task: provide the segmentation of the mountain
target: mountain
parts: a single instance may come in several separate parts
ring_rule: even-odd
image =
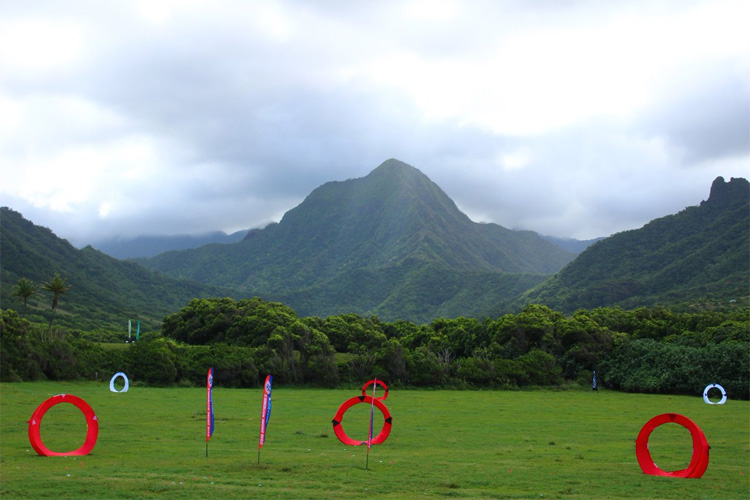
[[[244,230],[229,234],[219,231],[199,235],[143,236],[128,239],[118,238],[103,240],[95,242],[91,246],[113,257],[120,259],[151,257],[172,250],[181,250],[198,247],[210,244],[223,244],[234,243],[244,238],[248,231]]]
[[[419,170],[392,158],[382,164],[365,177],[327,183],[312,191],[302,203],[285,214],[280,222],[249,232],[241,242],[166,253],[138,261],[153,270],[178,278],[190,279],[213,285],[232,287],[247,295],[258,295],[271,300],[281,300],[302,315],[320,315],[350,312],[383,315],[383,319],[410,319],[416,321],[434,318],[437,311],[462,307],[473,309],[482,304],[501,302],[537,283],[572,260],[575,256],[530,231],[513,231],[495,224],[481,224],[471,221],[440,188]],[[397,317],[396,311],[403,311],[403,301],[410,301],[414,315]],[[479,290],[491,290],[490,295],[480,294]]]
[[[145,330],[159,328],[162,318],[187,304],[192,298],[199,297],[232,295],[230,291],[193,282],[173,279],[148,270],[133,262],[120,261],[88,246],[79,251],[66,240],[58,238],[50,229],[34,225],[20,214],[6,207],[1,207],[0,215],[0,308],[11,308],[22,312],[23,304],[11,298],[13,285],[21,278],[26,278],[38,284],[48,281],[58,272],[72,288],[61,296],[53,324],[80,329],[111,328],[124,328],[128,319],[141,321]],[[28,304],[28,318],[38,321],[48,321],[51,309],[50,293],[40,289]]]
[[[731,303],[747,305],[750,279],[750,187],[746,179],[715,179],[708,200],[675,214],[653,220],[642,228],[613,235],[586,248],[577,258],[532,232],[512,231],[494,224],[477,224],[468,219],[441,189],[418,170],[396,160],[388,160],[363,178],[323,184],[278,222],[263,229],[250,230],[239,242],[169,252],[147,259],[120,261],[89,246],[78,250],[46,228],[39,227],[8,208],[0,208],[0,307],[21,310],[23,305],[11,299],[12,286],[22,277],[41,283],[58,273],[73,287],[61,299],[54,323],[80,329],[123,329],[126,319],[140,319],[146,328],[157,328],[163,317],[184,307],[193,297],[242,297],[256,296],[285,303],[301,316],[328,316],[352,312],[363,316],[376,315],[384,321],[407,320],[422,324],[440,317],[495,317],[537,302],[565,312],[601,306],[637,307],[654,305],[715,307]],[[50,294],[40,291],[30,303],[27,316],[36,321],[50,320]]]
[[[570,238],[562,238],[546,235],[540,235],[541,237],[550,242],[567,251],[577,255],[594,243],[603,239],[603,237],[585,240],[581,240]]]
[[[555,309],[570,312],[580,308],[594,308],[600,306],[617,306],[628,308],[658,304],[685,305],[710,302],[720,305],[736,301],[747,303],[750,292],[750,183],[744,178],[733,178],[728,182],[719,176],[712,184],[708,200],[677,213],[651,221],[642,228],[619,233],[593,244],[557,274],[524,294],[516,303],[517,307],[530,303],[541,303]]]

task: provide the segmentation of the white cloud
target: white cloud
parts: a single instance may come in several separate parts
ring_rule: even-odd
[[[0,17],[0,65],[7,71],[26,74],[48,73],[61,70],[76,63],[83,49],[83,42],[81,34],[75,25],[63,21],[48,19],[27,19],[21,18],[16,20],[4,21]]]
[[[19,2],[3,4],[0,25],[0,196],[20,212],[80,242],[97,234],[173,233],[245,228],[276,220],[322,182],[364,176],[386,158],[396,157],[419,168],[441,186],[473,218],[560,236],[595,237],[635,226],[702,200],[715,176],[745,176],[750,155],[750,32],[744,27],[750,8],[745,1],[590,2],[394,1],[326,3],[245,1],[214,3],[193,0],[149,2]]]

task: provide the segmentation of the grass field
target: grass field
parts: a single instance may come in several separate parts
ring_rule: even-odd
[[[392,390],[385,403],[393,417],[393,432],[383,445],[372,447],[366,471],[366,447],[346,447],[336,439],[330,422],[339,405],[359,391],[274,388],[272,413],[265,445],[257,465],[261,390],[214,388],[215,432],[205,453],[205,388],[132,388],[126,393],[111,393],[106,383],[81,382],[0,384],[0,498],[245,498],[423,498],[716,499],[750,498],[750,402],[729,400],[725,405],[706,405],[700,394],[693,397],[627,394],[604,391],[434,391]],[[711,447],[709,468],[700,480],[644,476],[635,458],[634,441],[642,426],[655,414],[678,412],[698,423]],[[99,439],[91,455],[80,457],[39,457],[29,445],[27,421],[36,407],[47,398],[63,392],[84,398],[95,409],[99,422]],[[47,448],[57,451],[75,450],[83,443],[86,427],[84,416],[69,403],[52,407],[44,418],[41,435]],[[664,470],[684,469],[691,458],[690,432],[674,423],[656,428],[649,442],[654,461]],[[359,404],[347,412],[342,425],[353,438],[367,439],[370,405]],[[384,422],[376,409],[375,434]]]

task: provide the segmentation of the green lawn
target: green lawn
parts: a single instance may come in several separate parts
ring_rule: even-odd
[[[715,499],[750,498],[750,402],[729,400],[726,405],[706,405],[699,393],[693,397],[625,394],[605,391],[531,391],[527,392],[391,390],[385,403],[393,417],[393,431],[385,444],[371,448],[367,471],[365,447],[346,447],[335,438],[330,422],[340,404],[359,393],[355,390],[335,390],[274,388],[272,414],[260,465],[256,464],[262,390],[214,388],[215,432],[205,453],[205,388],[130,388],[129,393],[111,394],[108,382],[80,382],[0,384],[0,498],[264,498],[436,498]],[[668,412],[681,413],[698,423],[711,446],[709,468],[700,480],[645,476],[635,458],[634,441],[643,424],[653,416]],[[40,457],[30,448],[26,422],[42,400],[59,393],[74,394],[86,400],[96,411],[100,424],[98,442],[89,457]],[[82,444],[86,428],[83,416],[73,405],[65,404],[52,407],[43,420],[42,436],[47,447],[58,452],[74,449]],[[691,457],[690,433],[675,424],[666,424],[653,432],[649,446],[656,464],[668,471],[686,467]],[[352,437],[366,439],[370,407],[359,404],[346,413],[343,425]],[[376,409],[375,433],[379,432],[383,421]]]

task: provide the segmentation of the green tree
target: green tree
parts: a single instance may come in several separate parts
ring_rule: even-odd
[[[325,334],[316,330],[311,330],[311,334],[305,350],[306,363],[304,367],[305,371],[305,380],[312,383],[329,387],[334,387],[339,381],[339,376],[337,367],[334,356],[335,351]]]
[[[387,374],[389,381],[407,383],[408,375],[406,357],[402,346],[397,339],[391,338],[385,342],[379,354],[380,359],[379,363]]]
[[[592,370],[596,369],[599,363],[614,347],[614,334],[606,329],[599,326],[587,310],[578,310],[569,318],[564,318],[558,321],[558,334],[562,344],[563,354],[558,358],[565,377],[574,380],[583,375],[589,376]]]
[[[483,350],[479,349],[474,356],[463,358],[457,370],[457,376],[469,383],[479,387],[492,385],[495,378],[495,368],[492,360],[486,354]]]
[[[42,288],[47,291],[53,293],[52,308],[52,314],[47,332],[51,331],[52,324],[56,310],[58,305],[59,297],[71,288],[67,283],[67,278],[60,277],[59,273],[56,273],[52,279],[48,282],[43,283]]]
[[[36,294],[38,287],[35,283],[30,280],[26,278],[22,278],[18,280],[17,284],[13,286],[13,288],[11,296],[18,299],[23,301],[23,311],[25,316],[27,307],[27,303],[29,298]]]
[[[127,372],[132,381],[141,381],[153,385],[164,386],[174,383],[177,375],[176,360],[176,353],[170,348],[174,346],[168,339],[162,338],[146,339],[130,344],[124,360]]]
[[[557,385],[560,381],[561,369],[557,364],[553,355],[538,349],[533,349],[517,359],[525,374],[527,383],[531,385]]]
[[[407,350],[405,354],[410,383],[419,386],[439,386],[443,381],[443,371],[437,355],[426,346],[420,346],[413,350]]]
[[[38,375],[37,373],[29,374],[27,358],[29,349],[29,335],[30,323],[25,319],[20,317],[15,310],[0,310],[0,351],[2,355],[0,359],[0,380],[4,382],[13,381],[29,380]]]

